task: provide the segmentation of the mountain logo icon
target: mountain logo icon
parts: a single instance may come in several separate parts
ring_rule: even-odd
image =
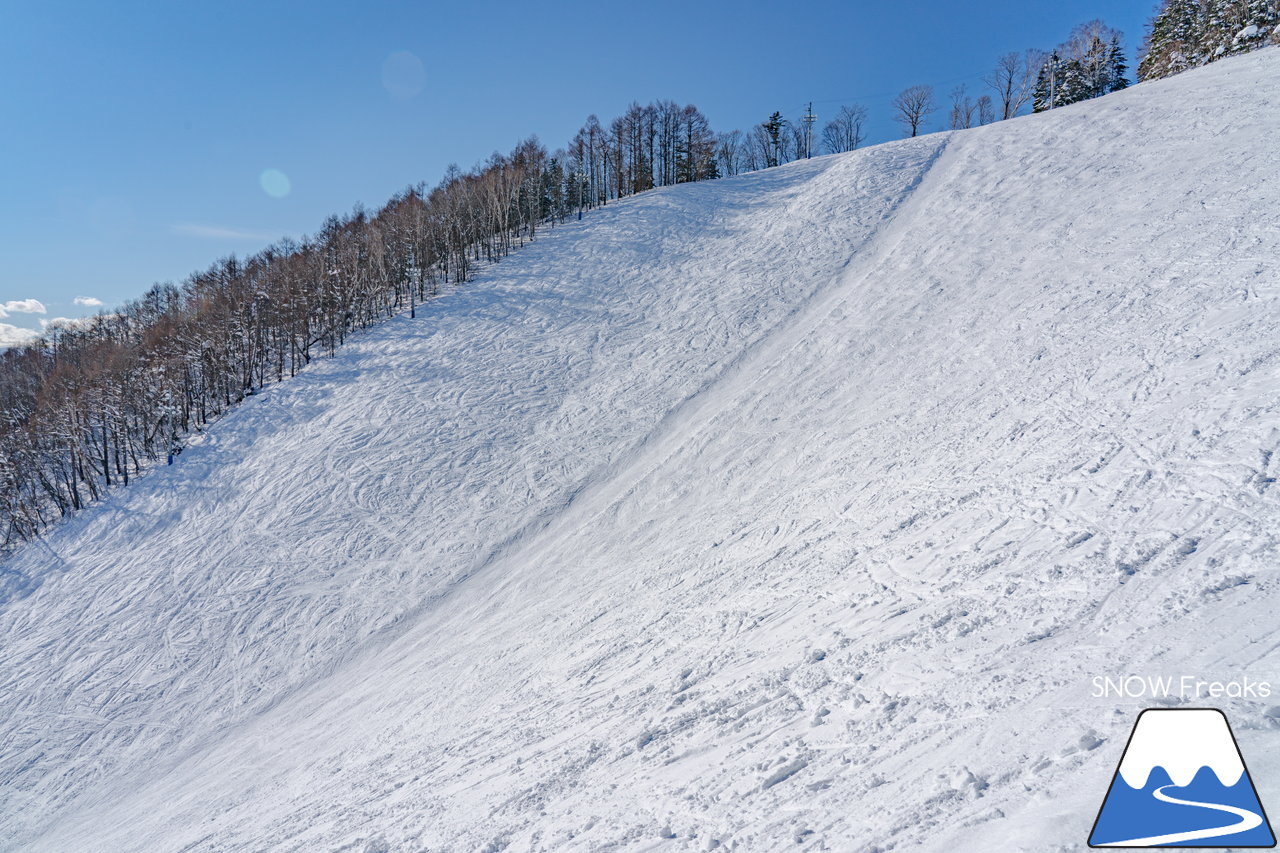
[[[1145,709],[1138,718],[1088,840],[1091,848],[1173,847],[1194,848],[1274,848],[1277,842],[1225,715],[1218,709]]]

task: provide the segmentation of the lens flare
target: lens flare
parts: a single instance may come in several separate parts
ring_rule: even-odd
[[[291,192],[291,183],[287,175],[277,169],[269,168],[262,172],[259,179],[262,189],[270,196],[274,198],[283,198]]]
[[[399,51],[387,57],[382,66],[382,85],[396,99],[408,99],[414,97],[423,89],[427,78],[422,61],[412,53],[407,51]]]

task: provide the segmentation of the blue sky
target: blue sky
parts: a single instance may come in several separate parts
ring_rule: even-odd
[[[975,4],[924,0],[782,3],[706,0],[674,2],[330,2],[108,3],[8,0],[0,43],[0,343],[55,317],[79,317],[138,296],[155,281],[177,281],[227,253],[250,254],[282,236],[313,232],[328,214],[347,211],[358,201],[374,208],[412,182],[435,183],[450,162],[466,167],[534,133],[551,149],[565,143],[590,112],[607,121],[632,102],[666,98],[699,105],[717,130],[750,127],[776,109],[795,117],[812,98],[821,123],[843,103],[860,102],[871,112],[871,143],[897,137],[888,101],[907,85],[932,84],[942,96],[960,82],[979,90],[982,76],[1002,52],[1058,44],[1075,24],[1097,17],[1125,32],[1132,61],[1155,0],[991,0]]]

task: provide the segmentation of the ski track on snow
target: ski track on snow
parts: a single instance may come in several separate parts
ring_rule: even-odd
[[[1139,701],[1092,699],[1091,676],[1143,673],[1280,680],[1274,451],[1280,443],[1280,164],[1279,50],[1266,50],[1072,108],[960,133],[933,135],[732,179],[648,192],[553,230],[463,288],[357,337],[338,355],[245,402],[181,455],[9,559],[0,611],[0,849],[61,851],[770,849],[1081,850]],[[1228,710],[1264,802],[1280,788],[1280,706],[1231,699]]]

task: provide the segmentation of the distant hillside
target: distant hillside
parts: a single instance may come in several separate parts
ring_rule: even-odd
[[[463,287],[356,335],[334,357],[249,397],[167,465],[69,518],[4,566],[25,593],[0,608],[0,851],[811,850],[1080,851],[1142,699],[1094,698],[1093,677],[1139,673],[1280,679],[1280,490],[1280,269],[1280,51],[1268,49],[1040,115],[636,195],[556,229]],[[1274,699],[1223,699],[1264,803],[1280,802],[1280,733]]]

